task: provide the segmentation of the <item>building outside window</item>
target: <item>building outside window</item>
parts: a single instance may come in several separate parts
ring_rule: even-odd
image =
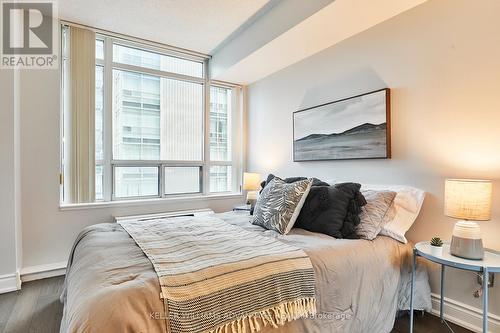
[[[210,90],[210,155],[212,160],[217,161],[230,161],[232,156],[231,145],[231,122],[232,90],[222,87],[212,86]],[[210,170],[210,192],[221,192],[228,191],[231,187],[231,166],[213,166]]]

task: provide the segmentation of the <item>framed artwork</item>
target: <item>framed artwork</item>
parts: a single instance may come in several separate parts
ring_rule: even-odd
[[[375,91],[297,111],[293,113],[293,154],[295,162],[304,161],[387,158],[391,158],[390,121],[390,88]]]

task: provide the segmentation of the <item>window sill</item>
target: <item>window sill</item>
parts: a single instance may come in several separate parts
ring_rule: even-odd
[[[184,202],[195,201],[195,202],[207,200],[221,200],[230,199],[243,198],[243,193],[226,193],[224,194],[198,195],[188,196],[182,196],[165,198],[161,198],[129,200],[125,200],[102,202],[87,203],[65,204],[61,203],[59,209],[62,211],[79,210],[114,207],[127,207],[134,206],[155,205],[176,202]]]

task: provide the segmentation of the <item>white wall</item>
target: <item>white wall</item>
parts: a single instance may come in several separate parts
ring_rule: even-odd
[[[15,132],[14,93],[14,70],[0,70],[0,99],[1,103],[0,118],[0,154],[1,158],[0,169],[0,275],[6,275],[15,274],[17,269],[16,257],[16,224],[15,195],[16,191],[15,186]]]
[[[428,239],[435,235],[450,239],[454,221],[443,215],[443,187],[446,176],[495,179],[493,221],[481,223],[485,245],[500,250],[500,39],[499,0],[432,0],[413,9],[249,86],[248,145],[248,170],[265,173],[273,172],[281,176],[315,176],[325,180],[349,180],[370,183],[409,184],[425,189],[428,193],[421,215],[407,235],[414,242]],[[392,159],[293,163],[292,155],[292,112],[300,109],[378,89],[384,87],[392,88]],[[450,269],[446,279],[448,297],[481,308],[480,300],[474,299],[471,293],[477,287],[473,274]],[[500,286],[494,286],[491,297],[491,313],[500,314]],[[434,292],[439,292],[437,268],[433,268],[431,284]]]

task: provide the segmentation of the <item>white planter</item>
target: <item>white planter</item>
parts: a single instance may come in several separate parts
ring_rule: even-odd
[[[443,247],[441,246],[436,246],[430,245],[430,252],[432,256],[441,256],[443,252]]]

